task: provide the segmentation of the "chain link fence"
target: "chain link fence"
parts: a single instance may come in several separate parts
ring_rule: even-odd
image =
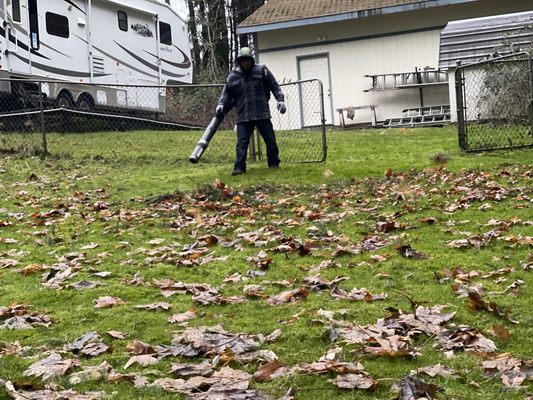
[[[470,152],[495,149],[513,148],[533,146],[533,67],[531,55],[520,53],[458,68],[455,75],[457,100],[459,144],[462,150]]]
[[[211,119],[223,85],[138,86],[130,85],[96,85],[49,81],[13,80],[0,80],[0,153],[10,153],[20,155],[47,155],[80,157],[166,159],[173,161],[187,160]],[[326,159],[326,143],[322,85],[318,79],[281,84],[282,89],[286,97],[287,113],[281,116],[277,110],[275,99],[270,101],[272,118],[276,131],[282,162],[320,162]],[[202,158],[202,162],[230,162],[234,160],[236,139],[234,111],[230,111]],[[250,147],[250,161],[262,161],[266,156],[260,137],[257,133]]]

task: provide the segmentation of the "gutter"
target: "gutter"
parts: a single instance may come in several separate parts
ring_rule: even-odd
[[[237,34],[246,34],[299,27],[327,23],[335,22],[358,19],[374,16],[384,15],[410,11],[460,4],[475,2],[480,0],[424,0],[426,1],[396,6],[370,9],[338,14],[307,18],[278,22],[237,27]]]

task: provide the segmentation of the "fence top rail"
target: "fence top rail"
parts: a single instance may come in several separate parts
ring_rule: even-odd
[[[457,70],[464,69],[470,67],[499,62],[525,61],[533,58],[533,54],[526,51],[522,51],[515,53],[504,55],[489,59],[470,63],[457,66]],[[524,57],[523,58],[518,57]]]
[[[223,83],[216,83],[210,84],[208,83],[200,84],[165,85],[129,84],[101,83],[81,82],[77,82],[61,80],[24,79],[18,78],[0,78],[0,82],[23,82],[40,84],[43,83],[66,84],[78,86],[112,87],[122,88],[126,88],[130,87],[135,88],[157,88],[161,89],[180,88],[221,88],[226,85]],[[299,80],[288,82],[279,83],[279,86],[288,86],[311,82],[322,82],[318,79],[312,78],[314,79]]]

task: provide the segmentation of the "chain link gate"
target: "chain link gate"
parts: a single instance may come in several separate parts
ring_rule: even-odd
[[[223,86],[219,84],[206,85],[153,86],[141,85],[98,85],[50,81],[12,80],[2,79],[0,83],[0,153],[10,153],[22,155],[61,155],[115,159],[120,158],[167,160],[173,162],[186,160],[214,114],[214,110]],[[287,113],[281,116],[277,110],[275,99],[271,99],[272,122],[276,131],[282,162],[320,162],[326,159],[326,142],[322,86],[319,80],[312,80],[281,84],[286,98]],[[229,112],[210,145],[201,162],[234,162],[236,140],[234,112]],[[251,160],[262,160],[263,152],[260,142],[255,139],[255,146],[250,146]]]
[[[458,138],[460,148],[464,151],[471,152],[487,150],[533,146],[533,67],[531,54],[519,53],[474,64],[458,67],[455,74],[458,123]]]
[[[277,100],[272,96],[270,100],[270,106],[273,126],[276,132],[276,137],[280,151],[281,162],[322,162],[326,160],[327,152],[323,88],[322,81],[315,79],[280,84],[280,86],[285,96],[285,102],[287,106],[287,111],[283,116],[277,112]],[[256,131],[250,146],[250,159],[255,160],[263,160],[266,155],[261,135]]]

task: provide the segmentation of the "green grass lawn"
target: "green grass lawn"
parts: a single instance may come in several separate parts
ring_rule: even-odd
[[[198,364],[206,359],[219,369],[224,365],[254,374],[265,361],[260,358],[243,361],[231,352],[153,357],[154,365],[124,367],[132,355],[131,342],[137,339],[154,347],[178,345],[177,337],[188,328],[222,326],[227,332],[265,336],[280,328],[281,334],[276,340],[262,342],[259,349],[272,351],[293,372],[263,383],[250,379],[250,390],[257,390],[270,398],[280,398],[291,388],[295,399],[403,399],[392,388],[414,369],[441,364],[453,371],[447,377],[418,374],[416,378],[444,389],[435,396],[444,399],[524,399],[533,394],[527,362],[533,359],[533,309],[529,295],[533,280],[532,149],[469,154],[459,152],[454,127],[327,132],[328,154],[326,163],[283,162],[297,142],[280,139],[282,168],[270,171],[264,162],[249,163],[247,175],[231,177],[234,137],[232,131],[218,134],[198,165],[186,161],[199,134],[146,132],[49,135],[49,159],[3,154],[0,166],[0,326],[13,317],[51,318],[49,326],[0,330],[0,387],[11,381],[18,390],[69,389],[82,393],[103,391],[111,399],[177,398],[152,382],[165,378],[179,378],[171,370],[173,362]],[[343,329],[372,325],[390,316],[420,320],[421,307],[446,306],[442,313],[456,313],[432,335],[404,327],[377,335],[383,341],[393,332],[402,345],[394,349],[375,339],[359,343],[343,341]],[[481,365],[495,354],[466,351],[460,342],[452,353],[442,348],[442,332],[451,332],[465,324],[473,329],[469,344],[484,339],[493,340],[497,353],[510,353],[515,359],[515,370],[488,375]],[[338,388],[330,381],[347,371],[332,367],[322,375],[299,372],[336,347],[338,363],[360,363],[373,382],[371,390]],[[218,302],[226,303],[232,295],[245,297],[239,304],[201,304],[188,292],[164,297],[157,283],[167,279],[188,284],[207,284],[218,290]],[[63,375],[49,379],[24,375],[30,366],[53,353],[80,362]],[[96,331],[109,350],[94,357],[68,349],[78,337]],[[116,370],[115,380],[101,375],[71,383],[72,375],[105,361]],[[365,288],[371,295],[386,294],[385,300],[359,301],[333,298],[334,287],[348,291]],[[282,292],[301,288],[305,298],[274,306],[269,303]],[[343,277],[328,288],[314,288],[304,279],[316,274],[328,281]],[[125,302],[110,308],[95,308],[95,300],[104,296],[118,297]],[[168,317],[194,309],[196,317],[183,323],[169,324]],[[166,301],[172,308],[153,312],[135,307]],[[244,296],[247,285],[263,286],[259,297]],[[481,294],[481,303],[468,299],[468,290]],[[121,331],[125,338],[112,338],[107,331]],[[12,397],[7,389],[0,389],[0,399]],[[207,390],[212,383],[206,379],[198,391]],[[240,280],[224,281],[231,274],[239,274]],[[257,392],[248,392],[249,397],[224,398],[259,398]]]

